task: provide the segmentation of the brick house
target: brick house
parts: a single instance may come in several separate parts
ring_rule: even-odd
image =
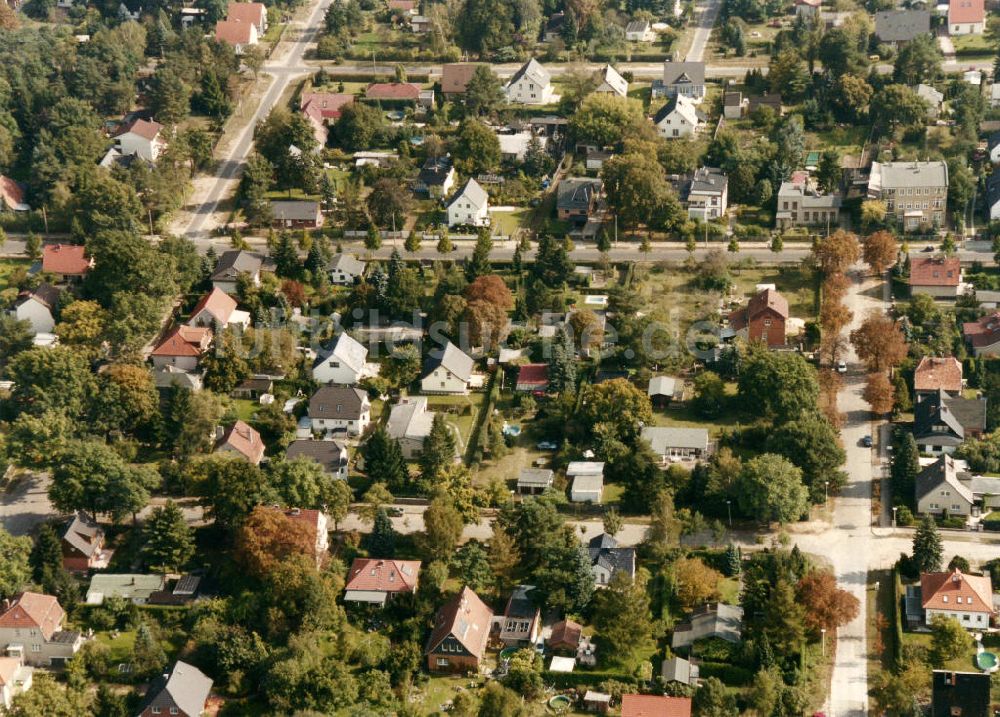
[[[436,615],[433,628],[425,650],[428,669],[432,672],[477,672],[486,649],[494,613],[469,587],[464,587],[461,591],[440,608]]]
[[[67,570],[73,572],[86,572],[93,569],[107,568],[114,551],[104,549],[105,537],[103,529],[91,518],[86,513],[78,511],[62,536],[62,543],[63,567]]]
[[[909,283],[911,295],[916,294],[926,294],[935,298],[948,298],[955,299],[958,295],[962,277],[961,261],[956,257],[920,257],[911,259]]]
[[[786,322],[789,316],[789,309],[787,300],[773,288],[766,288],[751,298],[746,307],[736,310],[729,315],[730,328],[735,334],[751,341],[761,341],[771,348],[786,346],[785,334]]]
[[[371,558],[356,558],[351,565],[345,590],[344,601],[373,604],[383,607],[386,603],[400,595],[416,593],[419,581],[420,561]]]

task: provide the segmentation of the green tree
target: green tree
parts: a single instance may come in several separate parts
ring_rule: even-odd
[[[798,354],[782,352],[773,352],[762,346],[751,346],[744,356],[738,382],[738,395],[745,405],[756,406],[762,414],[772,416],[776,423],[792,420],[815,408],[819,394],[819,387],[814,368]]]
[[[705,417],[709,418],[718,416],[726,406],[727,400],[725,384],[717,373],[710,371],[704,371],[696,376],[694,380],[694,397],[692,405],[696,412]]]
[[[190,112],[191,88],[187,85],[174,65],[165,62],[158,67],[152,78],[149,101],[157,119],[164,124],[171,125],[177,124],[186,119]]]
[[[144,546],[142,550],[145,562],[152,569],[165,573],[179,571],[194,554],[194,540],[193,531],[188,524],[181,509],[172,501],[168,501],[164,506],[155,508],[152,512],[143,529]]]
[[[802,482],[802,471],[784,457],[766,453],[745,462],[737,480],[737,502],[745,515],[757,518],[761,522],[775,522],[784,523],[798,521],[808,510],[808,493]]]
[[[934,80],[939,75],[943,56],[935,37],[929,34],[916,36],[913,41],[905,43],[900,49],[894,63],[893,80],[901,85],[914,86]]]
[[[470,115],[475,116],[487,115],[493,113],[500,105],[504,99],[502,83],[492,70],[488,64],[479,64],[475,68],[467,84],[463,100],[466,109]]]
[[[0,318],[0,366],[4,366],[14,357],[20,353],[29,349],[33,346],[34,332],[28,320],[21,320],[10,314],[3,314]]]
[[[501,157],[499,140],[494,132],[484,124],[476,119],[470,117],[463,120],[459,126],[451,147],[456,167],[465,174],[473,176],[482,173],[492,172],[499,166]]]
[[[941,569],[943,557],[943,544],[933,517],[928,515],[921,520],[914,535],[912,547],[912,557],[915,568],[921,573],[937,572]]]
[[[493,243],[489,227],[480,228],[477,237],[477,241],[470,260],[466,266],[466,277],[469,282],[473,282],[477,277],[487,275],[492,273],[492,268],[489,258]]]
[[[247,159],[241,179],[240,192],[244,201],[247,220],[253,226],[265,226],[270,224],[273,218],[270,201],[268,194],[274,181],[274,168],[268,160],[259,154],[254,153]]]
[[[382,112],[376,107],[362,102],[353,102],[342,106],[341,115],[336,124],[334,133],[339,144],[349,151],[355,151],[368,149],[375,145],[383,131],[385,122]]]
[[[914,90],[904,84],[891,84],[872,96],[870,113],[872,124],[881,129],[893,133],[897,128],[911,126],[925,121],[927,114],[928,104]]]
[[[839,469],[847,457],[841,445],[839,434],[827,418],[817,411],[802,414],[798,419],[784,423],[774,428],[768,437],[766,444],[767,451],[782,455],[802,470],[804,483],[809,487],[811,500],[816,503],[822,501],[830,488],[839,489],[846,480],[846,475]]]
[[[431,502],[424,514],[424,532],[419,541],[428,560],[447,560],[452,556],[461,537],[464,524],[461,513],[456,509],[454,502],[450,497],[443,493],[438,493]]]
[[[32,551],[32,543],[30,538],[24,537],[14,537],[0,526],[0,598],[5,599],[9,598],[26,587],[32,578],[32,570],[29,561]]]
[[[130,659],[133,669],[133,673],[141,677],[145,677],[159,674],[167,664],[167,657],[159,642],[153,634],[149,624],[143,619],[137,630]]]
[[[74,420],[81,418],[95,390],[95,379],[84,357],[70,348],[57,346],[33,348],[22,352],[11,360],[7,368],[7,377],[14,382],[11,398],[17,411],[24,411],[37,416],[50,411],[61,413]]]
[[[461,575],[466,585],[478,593],[491,589],[494,582],[493,569],[489,554],[477,540],[470,540],[459,547],[450,557],[451,568],[456,574]]]
[[[804,645],[805,635],[805,608],[797,601],[794,588],[787,580],[779,579],[771,589],[765,608],[763,619],[763,632],[777,653],[789,656],[798,654]]]
[[[710,677],[703,681],[695,692],[692,704],[693,714],[697,717],[737,717],[739,713],[735,697],[723,683],[717,677]]]
[[[149,490],[158,484],[159,478],[149,467],[128,465],[110,446],[95,440],[75,440],[68,442],[55,460],[49,492],[50,499],[57,508],[65,512],[86,510],[92,514],[107,513],[116,521],[129,514],[135,514],[147,504],[149,497]]]
[[[930,621],[931,635],[931,653],[934,667],[945,667],[948,662],[967,655],[973,647],[973,639],[956,618],[938,614],[932,617]]]
[[[633,581],[624,571],[616,571],[606,588],[596,592],[594,599],[593,614],[594,627],[607,647],[606,656],[609,661],[625,666],[632,666],[639,655],[654,645],[654,625],[651,614],[650,599],[647,590],[648,574],[641,568]]]
[[[43,523],[39,529],[34,545],[31,550],[30,559],[34,581],[41,584],[45,578],[47,573],[57,572],[63,568],[61,540],[50,523]],[[17,552],[6,549],[4,555],[12,554]],[[4,597],[8,596],[8,591],[0,590]],[[13,572],[9,569],[5,569],[3,575]],[[2,542],[13,538],[0,538],[0,542]]]
[[[390,519],[385,509],[381,507],[375,514],[372,532],[366,538],[365,544],[372,557],[389,558],[394,557],[397,536]]]
[[[274,489],[266,479],[261,469],[241,457],[220,454],[198,458],[191,467],[193,493],[201,498],[201,503],[209,508],[208,514],[223,528],[234,533],[257,505],[273,503],[276,497]]]
[[[409,484],[409,472],[398,442],[390,437],[383,426],[379,426],[371,436],[364,446],[363,453],[365,460],[365,470],[367,474],[373,481],[384,483],[392,490],[398,491],[406,488]]]
[[[921,469],[919,462],[919,451],[915,440],[911,432],[903,431],[895,446],[892,456],[890,473],[892,482],[893,495],[902,497],[914,495],[916,477]]]
[[[401,231],[404,225],[406,217],[411,208],[410,193],[399,181],[388,177],[382,177],[375,182],[366,202],[370,217],[378,226]]]
[[[456,444],[453,431],[442,413],[436,412],[433,419],[430,433],[425,440],[419,459],[422,481],[428,485],[433,485],[442,474],[446,467],[454,463],[456,454]]]
[[[570,131],[578,143],[591,143],[601,147],[615,145],[627,137],[636,137],[649,136],[649,123],[643,111],[642,103],[634,99],[620,97],[611,93],[594,93],[587,96],[570,119]]]
[[[90,715],[90,697],[85,691],[65,688],[49,674],[39,671],[33,678],[31,688],[14,697],[11,707],[5,714],[9,717],[78,717]]]

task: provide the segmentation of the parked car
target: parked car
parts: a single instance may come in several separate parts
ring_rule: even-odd
[[[544,451],[553,451],[558,449],[558,443],[551,441],[541,441],[536,444],[536,449]]]
[[[866,435],[860,440],[860,445],[865,448],[871,448],[873,444],[872,436]]]
[[[843,374],[847,372],[847,366],[845,361],[841,360],[838,363],[836,368],[837,372]]]
[[[404,514],[404,510],[400,507],[394,506],[390,506],[386,508],[387,515],[391,517],[402,517]]]

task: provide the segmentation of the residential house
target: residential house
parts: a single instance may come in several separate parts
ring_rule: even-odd
[[[628,81],[624,79],[612,65],[607,64],[595,74],[594,78],[597,85],[593,92],[601,94],[612,94],[624,98],[628,97],[628,89],[629,85]]]
[[[815,17],[819,14],[822,3],[822,0],[795,0],[795,8],[796,16],[811,19]]]
[[[192,373],[168,364],[160,368],[154,368],[153,372],[153,378],[155,386],[159,389],[178,388],[184,388],[193,391],[198,391],[202,389],[203,385],[202,377],[200,374]]]
[[[930,33],[930,22],[931,18],[929,10],[900,9],[875,12],[875,34],[880,42],[894,45],[911,41],[921,35]]]
[[[325,221],[318,201],[298,200],[271,200],[270,204],[272,215],[272,225],[281,228],[307,228],[311,229],[321,227]]]
[[[304,439],[292,440],[286,449],[285,458],[289,460],[304,459],[313,461],[320,465],[326,474],[346,481],[348,474],[348,448],[340,441],[329,439],[324,440]]]
[[[340,286],[351,286],[364,276],[366,266],[365,262],[348,253],[337,253],[331,260],[327,266],[327,270],[332,284]]]
[[[6,711],[11,707],[14,697],[31,689],[33,678],[33,668],[24,664],[22,657],[9,656],[0,658],[0,711]]]
[[[107,568],[114,551],[105,548],[105,535],[103,529],[88,514],[78,510],[64,532],[61,541],[62,563],[64,568],[71,572],[84,572]]]
[[[678,193],[678,198],[687,211],[689,217],[706,221],[721,219],[726,214],[728,207],[728,177],[721,169],[709,167],[700,167],[691,174],[678,177],[671,181]]]
[[[532,57],[512,76],[505,87],[505,92],[508,102],[532,105],[544,105],[557,101],[558,97],[554,96],[550,73]]]
[[[177,325],[151,350],[150,357],[155,369],[162,370],[168,366],[185,371],[193,371],[197,368],[201,357],[210,346],[212,338],[212,330],[206,327],[192,327],[184,325]]]
[[[588,689],[583,696],[583,707],[585,711],[600,714],[607,714],[610,710],[610,705],[612,698],[611,694],[603,693]]]
[[[805,176],[781,183],[777,197],[776,226],[780,229],[788,229],[792,227],[824,226],[837,228],[839,222],[839,214],[843,199],[836,193],[824,193]]]
[[[294,508],[282,508],[275,506],[274,510],[281,511],[289,521],[306,526],[313,537],[314,553],[317,567],[322,567],[326,560],[329,549],[329,537],[328,518],[321,510]]]
[[[413,83],[401,82],[391,83],[372,83],[367,86],[365,92],[365,100],[379,103],[383,105],[396,107],[409,106],[416,106],[420,98],[421,88]]]
[[[338,386],[323,386],[317,390],[310,399],[307,414],[311,422],[312,430],[319,433],[336,432],[345,432],[353,436],[361,435],[366,429],[370,420],[370,403],[366,392],[358,388]]]
[[[320,147],[326,146],[329,134],[329,126],[333,124],[340,118],[343,106],[354,102],[354,95],[338,93],[314,92],[305,92],[300,95],[299,106],[300,112],[306,116],[312,126],[314,135]]]
[[[151,683],[140,709],[138,717],[154,717],[160,715],[175,715],[181,717],[199,717],[204,713],[213,684],[212,680],[194,666],[178,660],[171,669],[170,673],[162,675]]]
[[[989,574],[981,575],[968,575],[956,568],[951,571],[921,574],[920,581],[922,607],[925,614],[925,620],[928,624],[933,617],[939,615],[956,619],[965,628],[983,630],[989,628],[991,619],[995,612],[992,596],[992,586]]]
[[[529,392],[537,394],[545,393],[547,391],[549,382],[549,365],[546,363],[534,363],[530,364],[524,364],[519,367],[515,390],[519,392]]]
[[[489,195],[475,179],[470,177],[452,197],[448,203],[446,209],[449,227],[464,225],[479,227],[489,226],[490,222],[489,211]]]
[[[595,586],[600,587],[608,585],[616,574],[622,573],[631,579],[635,577],[636,563],[636,552],[634,547],[620,547],[614,537],[605,533],[592,538],[588,543],[587,552],[591,565]]]
[[[8,211],[13,212],[30,211],[30,206],[25,201],[25,186],[22,184],[4,175],[0,175],[0,211]]]
[[[728,315],[729,327],[733,335],[739,336],[748,341],[759,341],[771,348],[786,346],[786,323],[789,317],[789,309],[787,300],[773,288],[766,288],[752,297],[745,308],[737,309]]]
[[[266,396],[273,396],[274,381],[270,376],[264,375],[253,375],[243,380],[232,389],[229,394],[232,398],[259,402]]]
[[[255,253],[243,250],[227,250],[220,255],[217,261],[216,266],[210,278],[214,287],[219,289],[229,294],[237,293],[237,283],[240,275],[246,275],[253,286],[259,286],[261,272],[267,268],[263,257]]]
[[[991,674],[984,672],[958,672],[947,670],[934,670],[932,674],[932,695],[930,717],[970,717],[980,715],[989,715],[991,707]]]
[[[650,22],[646,20],[635,20],[630,22],[626,25],[625,32],[625,38],[627,42],[653,42],[656,38],[656,34]]]
[[[254,25],[259,36],[263,37],[268,27],[268,19],[267,8],[263,3],[255,2],[234,2],[230,1],[227,6],[227,13],[226,18],[231,21],[246,22]]]
[[[778,117],[782,116],[783,112],[782,97],[780,93],[770,93],[766,92],[761,95],[753,95],[748,98],[747,113],[751,117],[755,117],[758,112],[765,111],[773,112],[774,116]]]
[[[747,102],[743,98],[742,92],[734,91],[724,92],[723,103],[723,116],[727,119],[741,119]]]
[[[653,406],[659,408],[663,408],[669,405],[673,400],[681,400],[683,397],[683,380],[678,378],[669,376],[653,376],[649,381],[647,392]]]
[[[447,100],[453,101],[465,94],[467,85],[479,63],[448,63],[443,65],[440,84],[442,92]]]
[[[472,381],[474,360],[449,341],[442,350],[432,350],[431,355],[425,366],[425,374],[421,381],[421,392],[431,394],[462,394],[468,392]]]
[[[663,464],[667,464],[680,460],[699,460],[707,456],[709,451],[709,437],[707,429],[652,426],[646,426],[642,428],[641,437],[649,443],[654,453],[660,456]]]
[[[550,652],[558,654],[567,654],[576,655],[581,641],[583,627],[578,623],[568,619],[563,619],[553,625],[549,636],[545,641],[546,646]]]
[[[106,599],[114,597],[124,599],[139,605],[148,603],[151,595],[155,592],[164,591],[166,584],[165,576],[157,574],[115,574],[99,573],[92,576],[86,595],[85,602],[89,605],[101,605]]]
[[[963,324],[963,335],[966,341],[972,348],[975,357],[1000,355],[1000,311],[993,312],[973,322],[967,322]]]
[[[943,391],[953,396],[959,396],[963,388],[963,371],[962,364],[955,357],[941,357],[923,356],[914,371],[914,395],[918,401],[926,395]]]
[[[477,672],[486,649],[493,617],[492,611],[469,587],[465,587],[440,608],[435,617],[433,628],[425,649],[428,669],[432,672]]]
[[[566,477],[571,482],[570,497],[571,502],[586,502],[597,504],[602,503],[604,462],[574,461],[567,466]]]
[[[373,558],[355,558],[350,568],[345,589],[344,601],[370,604],[384,607],[386,603],[401,595],[416,593],[419,582],[420,561]]]
[[[949,455],[941,455],[937,460],[923,468],[915,478],[915,496],[918,514],[941,514],[967,516],[972,515],[975,503],[975,497],[971,489],[962,479],[969,478],[968,474],[959,471],[955,460]]]
[[[410,30],[415,34],[425,34],[431,31],[433,27],[433,22],[430,17],[422,15],[412,15],[409,19]]]
[[[552,488],[554,478],[554,474],[551,469],[541,468],[522,468],[517,479],[516,490],[519,495],[539,495]]]
[[[217,439],[214,449],[214,453],[234,453],[241,456],[254,465],[259,465],[263,458],[265,447],[261,437],[257,431],[242,420],[237,420],[226,429],[217,428]]]
[[[944,100],[944,94],[932,86],[924,83],[919,83],[916,89],[916,94],[928,104],[928,119],[936,119],[940,116],[942,107]]]
[[[506,162],[523,162],[534,141],[543,150],[549,140],[544,136],[538,136],[531,130],[512,132],[504,130],[496,132],[496,136],[500,146],[501,159]]]
[[[29,322],[33,335],[51,333],[55,326],[53,311],[57,306],[61,291],[56,287],[49,284],[41,284],[35,290],[22,292],[15,303],[11,313],[16,319]]]
[[[983,34],[985,27],[985,5],[984,0],[950,0],[948,7],[948,34],[954,36],[973,34]]]
[[[986,189],[987,211],[990,220],[993,221],[1000,219],[1000,172],[993,172],[986,177]],[[997,153],[997,159],[993,164],[1000,164],[1000,150]],[[991,148],[991,161],[993,161],[993,151]]]
[[[911,295],[920,294],[926,294],[936,298],[946,298],[953,299],[957,298],[962,280],[962,270],[961,263],[958,257],[913,257],[910,263],[910,276],[908,282],[910,287]]]
[[[21,658],[25,664],[36,666],[62,665],[76,654],[82,645],[83,639],[79,632],[63,630],[65,613],[54,596],[25,591],[4,602],[4,606],[0,615],[0,653],[8,657]]]
[[[986,425],[986,398],[969,399],[951,396],[942,390],[925,396],[918,401],[914,409],[913,435],[921,452],[933,455],[953,453],[967,438],[978,438],[984,433]]]
[[[567,178],[559,182],[557,189],[556,211],[558,219],[580,224],[586,223],[595,209],[598,199],[603,187],[603,183],[600,179],[580,178]]]
[[[672,97],[678,95],[683,95],[699,103],[705,98],[705,62],[683,62],[667,60],[664,64],[662,81],[654,81],[652,92],[652,97]]]
[[[661,663],[661,675],[665,683],[669,684],[674,682],[686,685],[694,686],[698,684],[700,670],[698,665],[678,656],[672,656]]]
[[[430,434],[435,414],[428,410],[428,404],[427,397],[402,397],[399,402],[392,407],[386,427],[387,434],[398,442],[404,458],[408,460],[413,460],[419,457],[423,450],[425,440]]]
[[[506,646],[534,646],[540,635],[541,629],[541,613],[539,608],[532,600],[530,593],[535,587],[528,585],[522,585],[515,587],[508,600],[500,624],[499,638]]]
[[[944,161],[902,161],[898,162],[873,162],[868,183],[868,198],[884,201],[889,214],[895,215],[898,223],[907,231],[939,227],[944,225],[948,185],[948,168]]]
[[[119,151],[124,156],[136,155],[147,162],[155,162],[167,145],[164,133],[164,126],[157,122],[140,118],[135,118],[120,128],[115,137]]]
[[[621,717],[691,717],[692,711],[692,697],[673,697],[657,695],[637,694],[623,694],[621,698]]]
[[[80,279],[86,275],[93,264],[93,260],[87,256],[85,247],[81,245],[52,244],[43,246],[42,253],[42,272],[53,274],[62,279]]]
[[[187,323],[191,327],[203,327],[224,329],[231,325],[237,325],[245,329],[249,327],[251,320],[250,312],[237,310],[237,301],[219,288],[213,288],[210,292],[201,298],[192,311]]]
[[[355,385],[366,375],[366,361],[369,349],[345,332],[340,332],[331,350],[322,348],[318,351],[312,367],[312,378],[319,384],[332,384]]]
[[[216,23],[215,39],[219,42],[226,43],[234,48],[236,55],[242,55],[248,47],[254,46],[259,43],[260,36],[255,24],[236,20],[221,20]]]
[[[698,640],[710,638],[718,638],[731,643],[738,643],[741,639],[741,627],[743,612],[741,607],[720,603],[707,605],[691,614],[687,620],[675,627],[671,644],[672,648],[688,647]]]
[[[652,120],[660,136],[667,139],[674,139],[692,136],[704,126],[705,117],[698,109],[694,100],[687,95],[677,94],[672,96],[664,106],[653,116]]]
[[[414,186],[415,191],[427,194],[429,197],[439,199],[449,194],[454,186],[457,175],[451,160],[448,156],[428,158],[422,166]]]

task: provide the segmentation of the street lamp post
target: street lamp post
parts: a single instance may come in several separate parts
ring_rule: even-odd
[[[829,481],[824,481],[824,504],[828,504],[828,485]]]
[[[896,529],[897,521],[897,514],[898,506],[893,506],[892,509],[892,527]]]
[[[826,628],[821,628],[822,644],[822,655],[825,659],[825,640]]]
[[[727,498],[726,503],[727,507],[728,521],[730,530],[732,530],[732,526],[731,505],[731,500]]]

